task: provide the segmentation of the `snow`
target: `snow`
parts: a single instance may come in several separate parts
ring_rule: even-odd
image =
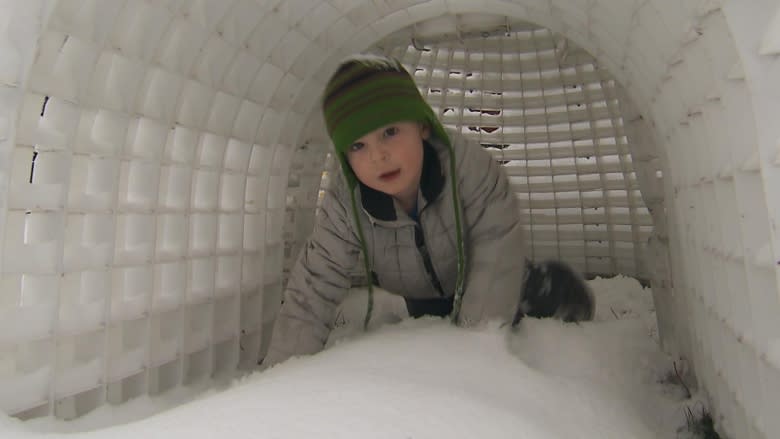
[[[292,437],[387,438],[647,438],[673,438],[684,421],[683,407],[693,405],[679,386],[667,382],[673,360],[658,349],[651,292],[631,278],[620,277],[590,281],[598,303],[594,322],[567,324],[553,320],[525,319],[516,331],[492,322],[477,328],[456,328],[443,319],[426,318],[415,320],[405,318],[402,302],[393,296],[377,293],[375,326],[367,334],[359,330],[365,308],[365,294],[357,291],[345,304],[328,349],[314,356],[295,358],[270,369],[239,378],[221,387],[206,382],[194,387],[178,389],[156,398],[144,397],[116,407],[104,406],[75,421],[67,422],[46,418],[22,422],[0,414],[0,438],[31,438],[61,436],[66,432],[79,432],[78,438],[188,437],[275,438]]]

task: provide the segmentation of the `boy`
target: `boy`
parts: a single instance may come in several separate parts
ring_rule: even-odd
[[[350,274],[363,271],[371,283],[404,297],[411,316],[450,316],[456,323],[470,325],[493,318],[509,323],[518,309],[525,265],[524,245],[518,205],[503,171],[486,151],[457,134],[446,132],[432,110],[420,94],[412,78],[398,61],[378,56],[356,56],[344,62],[327,83],[322,106],[324,117],[343,174],[325,194],[316,226],[291,273],[264,366],[270,366],[295,355],[310,354],[320,351],[327,341],[337,309],[350,288]],[[366,324],[371,315],[371,289]]]

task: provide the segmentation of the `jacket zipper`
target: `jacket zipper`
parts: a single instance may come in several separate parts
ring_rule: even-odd
[[[438,292],[440,296],[444,296],[444,292],[438,277],[435,272],[425,241],[425,239],[419,224],[415,224],[415,242],[418,250],[423,259],[424,266],[431,282]]]

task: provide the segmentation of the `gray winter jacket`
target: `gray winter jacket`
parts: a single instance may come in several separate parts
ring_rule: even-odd
[[[457,272],[456,227],[449,172],[449,147],[433,138],[425,144],[423,172],[418,199],[419,224],[409,217],[390,196],[361,185],[355,187],[364,235],[375,282],[387,291],[414,299],[450,297],[454,294]],[[456,133],[449,132],[455,154],[462,213],[466,259],[465,287],[460,317],[467,325],[493,318],[509,322],[518,304],[524,271],[525,251],[518,205],[502,169],[482,147]],[[273,365],[291,356],[316,353],[322,349],[332,328],[337,308],[347,294],[352,277],[363,274],[359,242],[351,209],[349,192],[343,178],[334,178],[332,187],[326,192],[313,233],[302,250],[290,276],[264,365]],[[433,274],[426,269],[421,249],[427,249]]]

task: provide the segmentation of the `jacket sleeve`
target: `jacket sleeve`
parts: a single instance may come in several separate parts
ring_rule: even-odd
[[[284,295],[284,300],[276,319],[268,351],[262,367],[269,367],[293,356],[313,354],[323,349],[332,328],[336,310],[346,295],[350,286],[349,274],[359,260],[360,249],[356,235],[353,229],[347,197],[340,197],[330,189],[325,195],[313,232],[300,254],[291,272]]]
[[[510,321],[520,301],[521,285],[524,276],[526,251],[518,202],[509,185],[504,169],[479,145],[455,133],[452,137],[455,150],[460,196],[464,221],[466,261],[466,275],[463,301],[460,316],[460,323],[467,325],[491,319],[498,319],[505,322]]]

